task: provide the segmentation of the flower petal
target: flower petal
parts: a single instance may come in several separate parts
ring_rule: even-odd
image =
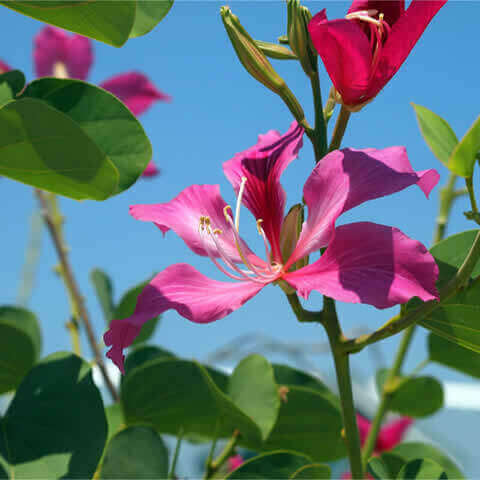
[[[0,74],[4,73],[12,69],[11,68],[8,64],[7,64],[0,60]]]
[[[308,216],[301,233],[296,249],[286,265],[288,265],[312,252],[326,246],[333,234],[334,224],[339,215],[361,203],[397,192],[416,183],[427,196],[439,180],[439,173],[433,169],[416,172],[412,169],[405,147],[391,147],[383,150],[367,149],[361,150],[347,149],[331,152],[316,166],[304,185],[304,199],[308,209]]]
[[[123,364],[124,358],[123,349],[128,347],[139,333],[143,324],[151,318],[161,314],[167,310],[174,309],[182,316],[196,323],[208,323],[222,318],[239,308],[247,301],[259,292],[265,286],[249,281],[232,283],[216,281],[205,276],[188,264],[176,264],[167,268],[153,278],[138,297],[137,304],[133,315],[123,320],[116,319],[111,322],[109,330],[104,334],[104,340],[106,345],[111,347],[107,354],[108,358],[112,359],[119,369],[124,372]]]
[[[372,61],[372,54],[369,39],[360,25],[353,21],[342,19],[328,21],[324,9],[312,18],[308,26],[313,45],[322,59],[328,73],[337,91],[341,94],[343,103],[347,105],[355,105],[367,101],[366,94],[369,86]]]
[[[262,226],[272,248],[272,253],[275,260],[281,262],[281,254],[279,240],[286,198],[285,192],[280,183],[281,175],[290,162],[295,159],[302,145],[303,129],[297,122],[293,122],[287,132],[282,136],[279,132],[271,130],[266,135],[260,135],[257,144],[241,153],[237,153],[232,159],[223,164],[224,173],[238,195],[243,176],[247,179],[242,200],[244,205],[251,211],[255,218],[263,220]]]
[[[438,293],[435,284],[438,277],[438,268],[432,256],[422,244],[415,240],[411,239],[395,228],[367,222],[359,222],[338,227],[335,231],[335,236],[323,255],[316,262],[282,277],[302,295],[305,299],[313,289],[323,294],[344,302],[372,304],[378,308],[385,308],[406,302],[416,296],[425,301],[438,299]]]
[[[154,160],[150,160],[142,174],[142,177],[152,177],[158,175],[160,171],[153,161]]]
[[[405,11],[405,0],[354,0],[348,12],[349,13],[365,10],[376,10],[380,14],[384,14],[385,21],[392,27]]]
[[[376,449],[378,453],[392,449],[402,441],[405,434],[407,430],[413,423],[413,419],[408,417],[403,417],[399,419],[394,421],[381,428],[379,435],[378,434]]]
[[[361,415],[357,413],[356,417],[357,421],[357,424],[359,432],[361,444],[362,448],[366,440],[371,427],[371,422],[367,419]]]
[[[208,255],[203,242],[207,242],[207,246],[214,256],[219,257],[217,249],[210,237],[202,237],[199,232],[199,224],[201,215],[210,217],[212,229],[219,229],[223,232],[216,237],[220,246],[235,263],[243,263],[235,244],[235,240],[231,227],[226,221],[223,210],[227,205],[220,194],[219,185],[193,185],[182,191],[179,195],[169,202],[161,204],[143,205],[134,205],[130,207],[130,214],[138,220],[153,222],[164,234],[171,229],[180,236],[191,250],[197,254],[204,256]],[[251,262],[255,265],[264,266],[264,262],[253,254],[243,242],[242,247]]]
[[[55,63],[61,63],[66,68],[68,77],[85,80],[88,75],[89,70],[93,61],[93,54],[90,40],[80,35],[74,35],[70,36],[63,30],[55,27],[47,26],[35,36],[34,59],[36,76],[41,77],[54,75]]]
[[[399,69],[411,51],[430,22],[447,0],[412,0],[411,4],[405,12],[394,25],[386,41],[381,54],[378,67],[372,79],[371,87],[368,94],[369,98],[375,96],[383,87],[395,74]]]
[[[129,72],[112,77],[99,85],[109,91],[119,98],[131,110],[133,114],[138,116],[144,112],[157,100],[166,101],[170,101],[171,97],[159,91],[145,75],[137,72]]]

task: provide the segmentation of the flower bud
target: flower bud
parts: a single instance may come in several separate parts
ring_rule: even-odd
[[[295,54],[288,48],[278,44],[256,40],[255,42],[258,48],[268,57],[281,60],[292,60],[290,59],[296,60],[297,58]]]
[[[299,0],[287,0],[287,10],[288,16],[287,31],[290,47],[299,59],[303,69],[308,76],[312,76],[317,70],[317,55],[311,42],[307,26],[313,16],[306,7],[300,5]]]
[[[280,244],[283,262],[285,262],[289,259],[295,248],[304,222],[304,208],[302,204],[296,204],[290,209],[283,222],[280,235]],[[299,260],[292,265],[291,270],[296,270],[308,264],[308,257]]]
[[[259,47],[240,23],[237,16],[232,13],[229,7],[223,6],[220,11],[225,28],[232,44],[240,61],[247,71],[257,80],[282,98],[292,113],[296,120],[301,124],[304,119],[304,113],[302,108],[293,94],[284,81],[275,70]]]

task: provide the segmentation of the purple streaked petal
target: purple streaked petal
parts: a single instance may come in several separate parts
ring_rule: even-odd
[[[238,153],[230,160],[223,164],[224,173],[238,195],[243,176],[247,179],[242,200],[244,205],[251,211],[255,218],[263,220],[262,226],[271,245],[274,260],[282,262],[279,240],[286,198],[285,192],[280,183],[280,177],[285,169],[297,156],[298,152],[302,145],[303,128],[294,121],[287,132],[282,136],[279,132],[271,130],[266,134],[260,135],[256,145],[242,152]]]
[[[399,229],[367,222],[347,224],[336,228],[334,237],[323,255],[314,263],[282,277],[297,290],[302,297],[307,298],[312,289],[337,300],[353,303],[367,303],[379,308],[387,308],[397,304],[403,304],[415,296],[425,301],[438,299],[438,292],[435,285],[438,275],[438,268],[432,256],[421,243],[406,236]]]
[[[210,218],[212,229],[219,229],[223,232],[217,236],[217,241],[230,258],[236,263],[243,263],[236,246],[231,226],[226,221],[223,210],[227,205],[220,194],[219,185],[193,185],[182,191],[179,195],[169,202],[161,204],[143,205],[134,205],[130,207],[130,214],[138,220],[153,222],[164,234],[171,229],[180,236],[191,250],[199,255],[208,256],[199,232],[200,216],[206,216]],[[253,254],[243,242],[243,250],[254,265],[265,266],[264,262]],[[216,246],[211,238],[205,238],[212,253],[215,257],[220,257]]]
[[[104,340],[106,345],[111,347],[106,356],[113,360],[119,369],[124,373],[124,360],[123,349],[128,347],[139,333],[143,324],[151,318],[161,314],[167,310],[174,309],[182,316],[196,323],[208,323],[221,319],[240,307],[262,289],[264,285],[260,285],[249,281],[232,283],[219,281],[208,278],[188,264],[176,264],[167,268],[153,278],[138,297],[137,304],[133,315],[123,320],[116,319],[111,322],[109,330],[104,334]]]
[[[314,169],[304,186],[304,197],[308,210],[308,218],[302,230],[296,249],[289,260],[288,265],[312,252],[326,246],[332,236],[336,219],[344,212],[362,203],[400,191],[415,184],[428,196],[433,187],[438,183],[439,173],[433,169],[416,172],[412,169],[405,147],[391,147],[381,150],[371,149],[357,150],[351,149],[337,150],[327,154]]]
[[[135,72],[130,72],[117,75],[101,83],[100,86],[109,91],[121,100],[131,110],[134,115],[138,116],[144,112],[156,101],[170,101],[171,97],[158,90],[145,74]]]

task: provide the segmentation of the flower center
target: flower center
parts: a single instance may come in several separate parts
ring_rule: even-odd
[[[69,78],[68,70],[63,62],[55,62],[54,66],[53,67],[53,76],[57,78],[64,79]]]
[[[201,216],[199,220],[199,233],[204,247],[209,257],[218,269],[231,278],[237,280],[249,280],[255,282],[264,284],[272,281],[277,278],[283,266],[276,263],[271,263],[271,254],[267,238],[261,225],[262,219],[257,219],[257,229],[264,242],[266,257],[266,262],[265,266],[254,265],[248,257],[246,244],[240,239],[239,229],[241,201],[244,193],[245,186],[247,179],[243,176],[238,194],[234,220],[229,213],[233,209],[228,205],[224,207],[223,212],[226,220],[232,231],[236,249],[246,269],[239,267],[236,263],[235,259],[222,245],[218,237],[225,233],[220,229],[212,226],[210,217],[206,216]],[[223,262],[230,270],[224,267],[217,259],[215,255],[216,251]]]
[[[345,18],[348,20],[356,20],[364,23],[370,38],[370,44],[372,52],[372,62],[371,75],[372,77],[378,65],[382,49],[387,37],[391,30],[391,28],[388,23],[384,20],[384,14],[375,9],[370,9],[368,10],[363,10],[354,12],[347,14]]]

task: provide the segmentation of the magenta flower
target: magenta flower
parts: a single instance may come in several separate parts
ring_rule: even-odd
[[[308,26],[312,41],[322,60],[343,104],[353,110],[357,110],[374,98],[397,72],[434,16],[447,0],[413,0],[406,11],[404,0],[354,0],[345,19],[328,20],[324,9],[313,17]]]
[[[7,72],[8,71],[12,69],[5,63],[0,60],[0,74]]]
[[[61,29],[47,25],[36,36],[34,42],[34,62],[35,72],[38,77],[53,76],[60,78],[76,78],[82,80],[86,80],[93,62],[93,51],[91,41],[87,38],[77,34],[69,35]],[[143,113],[156,101],[170,101],[171,97],[158,90],[144,74],[137,72],[130,72],[117,75],[103,82],[100,86],[114,94],[137,116]],[[156,175],[160,172],[151,159],[142,175],[144,177],[151,177]],[[0,61],[0,73],[10,69],[7,65]]]
[[[239,467],[244,463],[244,459],[243,458],[239,453],[228,458],[228,471],[231,472],[238,468]]]
[[[187,188],[171,201],[161,204],[132,206],[129,211],[136,219],[153,222],[164,234],[172,228],[195,254],[209,257],[219,270],[236,282],[223,282],[208,278],[186,263],[171,265],[153,278],[140,295],[133,315],[123,320],[114,319],[104,337],[105,344],[112,347],[107,354],[123,372],[123,349],[129,346],[147,320],[169,309],[196,323],[207,323],[220,319],[237,309],[268,284],[284,281],[306,299],[313,289],[341,301],[368,303],[381,309],[405,302],[416,295],[425,301],[439,298],[435,285],[438,269],[433,258],[423,245],[394,228],[367,222],[354,223],[335,227],[335,222],[341,214],[366,201],[393,193],[416,183],[427,196],[439,180],[436,170],[413,172],[404,147],[393,147],[382,150],[369,149],[361,150],[346,149],[329,153],[314,169],[305,184],[303,194],[308,213],[299,238],[285,255],[286,233],[283,228],[286,195],[280,183],[281,174],[296,157],[302,143],[303,129],[294,122],[287,133],[282,136],[274,130],[260,136],[257,144],[224,163],[224,172],[237,194],[237,206],[233,211],[220,195],[219,185],[194,185]],[[240,208],[242,202],[256,218],[259,233],[264,241],[266,260],[261,259],[250,250],[239,234]],[[318,261],[297,270],[292,269],[293,263],[324,247],[328,247]]]

